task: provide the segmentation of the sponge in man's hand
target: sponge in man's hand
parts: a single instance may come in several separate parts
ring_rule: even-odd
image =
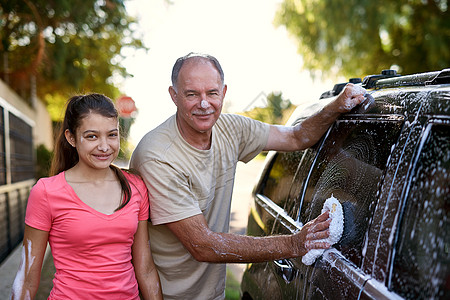
[[[332,245],[338,242],[342,236],[344,225],[343,210],[341,205],[337,199],[333,195],[326,200],[323,207],[322,212],[329,211],[329,215],[331,219],[329,230],[330,234],[328,238],[320,240],[326,242]],[[306,254],[302,257],[302,262],[307,265],[313,264],[316,259],[322,255],[325,249],[312,249]]]

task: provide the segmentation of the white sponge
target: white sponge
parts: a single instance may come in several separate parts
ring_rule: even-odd
[[[330,234],[328,238],[321,240],[327,242],[332,245],[338,242],[342,236],[344,224],[344,220],[342,207],[338,200],[332,195],[326,200],[322,209],[322,213],[329,211],[329,215],[331,219],[329,230]],[[316,259],[322,255],[325,249],[312,249],[306,254],[302,257],[302,262],[306,265],[311,265]]]

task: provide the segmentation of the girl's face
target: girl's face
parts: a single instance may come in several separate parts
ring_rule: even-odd
[[[80,125],[76,131],[75,135],[71,134],[69,130],[66,130],[65,135],[68,142],[75,147],[78,153],[79,159],[78,163],[91,168],[98,169],[108,168],[118,155],[120,146],[119,130],[117,118],[108,118],[96,113],[91,113],[82,119]]]

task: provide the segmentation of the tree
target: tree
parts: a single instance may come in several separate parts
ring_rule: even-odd
[[[243,114],[254,119],[271,124],[284,124],[287,120],[295,108],[291,101],[287,99],[283,99],[281,91],[277,93],[273,92],[267,96],[267,103],[265,107],[256,107],[249,111]]]
[[[281,92],[277,93],[271,92],[267,97],[267,107],[270,113],[270,117],[271,119],[270,123],[275,124],[282,124],[284,112],[288,109],[291,108],[292,104],[289,99],[283,99],[282,94]]]
[[[116,83],[129,75],[121,64],[123,58],[121,51],[125,48],[146,49],[137,35],[135,20],[127,15],[123,0],[0,0],[0,18],[1,40],[0,50],[3,54],[1,76],[14,89],[26,99],[30,98],[30,78],[36,78],[37,95],[47,103],[49,112],[54,120],[62,119],[61,110],[67,98],[76,93],[95,92],[103,93],[113,99],[121,94]]]
[[[305,69],[310,70],[312,74],[333,75],[343,75],[347,77],[359,77],[370,74],[378,74],[383,69],[388,69],[394,66],[403,74],[439,70],[450,66],[450,15],[447,0],[290,0],[284,0],[276,14],[275,21],[277,25],[284,25],[287,29],[298,41],[298,51],[303,56]]]

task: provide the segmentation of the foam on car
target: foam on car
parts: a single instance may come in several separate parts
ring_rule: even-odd
[[[327,242],[331,245],[336,244],[340,239],[342,235],[344,226],[344,219],[343,210],[341,205],[339,201],[332,194],[331,197],[326,200],[323,206],[322,213],[329,211],[329,215],[331,219],[331,222],[329,228],[330,233],[329,237],[322,241]],[[307,254],[302,257],[302,261],[305,265],[309,265],[313,264],[316,259],[322,255],[325,250],[323,249],[311,249]]]

